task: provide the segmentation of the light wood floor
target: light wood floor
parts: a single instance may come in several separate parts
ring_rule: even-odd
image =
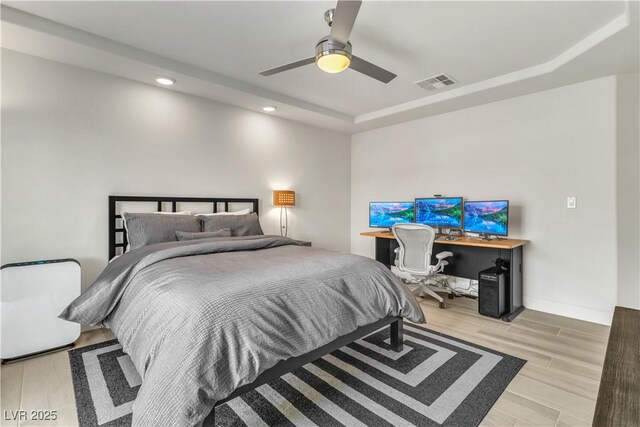
[[[476,301],[464,298],[452,300],[447,300],[448,308],[442,311],[432,299],[423,299],[422,303],[431,329],[527,360],[528,362],[514,379],[483,421],[484,426],[578,426],[591,425],[609,330],[609,327],[529,310],[525,310],[514,322],[508,323],[478,315]],[[58,418],[56,422],[22,422],[20,426],[37,425],[76,426],[77,420],[68,357],[65,351],[1,367],[1,393],[2,425],[18,426],[18,422],[4,421],[6,410],[31,409],[57,410]],[[114,338],[108,329],[84,332],[76,344],[81,347]]]

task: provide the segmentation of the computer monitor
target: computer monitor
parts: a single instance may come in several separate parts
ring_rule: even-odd
[[[414,219],[414,202],[370,202],[369,211],[369,226],[372,228],[389,228],[398,223],[413,223]]]
[[[496,201],[464,201],[464,231],[484,234],[489,235],[504,236],[508,236],[508,222],[509,200],[498,200]]]
[[[462,197],[441,197],[437,198],[419,198],[415,199],[415,217],[416,223],[426,225],[433,227],[446,228],[462,228]]]

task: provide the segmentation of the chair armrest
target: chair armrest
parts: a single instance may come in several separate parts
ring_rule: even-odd
[[[437,259],[440,261],[448,257],[454,256],[453,255],[453,253],[449,251],[445,251],[435,255],[436,259]]]

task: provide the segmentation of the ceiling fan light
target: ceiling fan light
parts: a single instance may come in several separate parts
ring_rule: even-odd
[[[315,53],[315,58],[317,66],[323,71],[329,73],[340,73],[349,67],[351,62],[351,43],[343,44],[332,40],[327,36],[320,40],[316,46]]]
[[[350,63],[350,58],[346,55],[342,53],[329,53],[318,57],[316,62],[318,67],[323,71],[330,73],[338,73],[343,71],[349,67]]]

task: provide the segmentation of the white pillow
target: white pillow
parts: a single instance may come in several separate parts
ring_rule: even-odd
[[[246,215],[251,213],[251,209],[247,208],[239,211],[229,212],[222,212],[207,214],[196,214],[199,216],[206,216],[227,215]]]
[[[149,212],[147,213],[154,214],[173,214],[188,215],[192,215],[191,211],[170,212],[165,212],[159,211],[161,212]],[[123,215],[122,214],[125,212],[122,212],[121,215],[123,225],[123,227],[127,233],[128,235],[128,231],[127,227],[126,222]],[[130,249],[130,245],[131,244],[127,243],[127,246],[124,252],[128,252]],[[114,257],[113,259],[109,261],[109,262],[113,261]]]

